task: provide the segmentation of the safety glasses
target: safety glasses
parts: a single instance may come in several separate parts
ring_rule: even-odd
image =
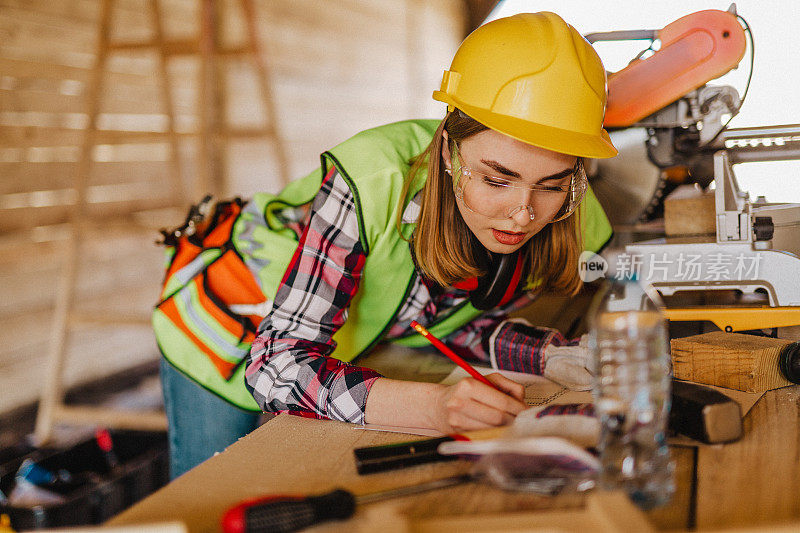
[[[556,185],[524,184],[505,178],[476,172],[465,165],[458,151],[458,147],[453,142],[454,179],[455,195],[470,211],[494,219],[504,219],[512,217],[521,210],[525,210],[532,221],[536,218],[554,222],[565,219],[572,214],[582,200],[588,186],[588,181],[585,171],[582,158],[578,158],[571,173],[564,177],[564,183]]]

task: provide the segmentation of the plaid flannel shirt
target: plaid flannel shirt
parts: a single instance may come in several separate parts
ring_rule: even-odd
[[[367,398],[371,385],[382,375],[370,369],[343,362],[330,356],[337,344],[331,338],[347,319],[349,303],[357,292],[366,256],[359,239],[357,214],[353,194],[338,172],[332,169],[324,179],[301,233],[298,246],[278,290],[270,313],[262,322],[247,361],[246,385],[261,408],[266,411],[284,411],[303,416],[332,419],[363,424]],[[513,330],[515,323],[506,321],[507,314],[532,302],[534,297],[527,292],[507,305],[490,311],[446,337],[444,341],[468,359],[511,370],[539,373],[541,351],[553,337],[552,330],[527,327],[524,343]],[[384,339],[388,341],[411,333],[410,321],[415,320],[426,326],[469,297],[466,291],[452,288],[444,289],[417,274],[407,298]],[[415,222],[420,208],[415,199],[404,212],[404,222]],[[504,353],[503,357],[490,357],[490,352]],[[498,345],[490,349],[490,341]]]

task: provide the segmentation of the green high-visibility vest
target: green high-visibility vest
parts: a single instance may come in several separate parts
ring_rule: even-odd
[[[413,231],[414,224],[402,224],[402,236],[397,230],[396,221],[405,179],[410,169],[411,160],[428,146],[439,123],[435,120],[411,120],[386,125],[360,133],[321,155],[321,167],[305,177],[293,182],[278,194],[260,193],[255,195],[234,226],[233,241],[237,251],[257,277],[264,294],[269,300],[273,300],[297,245],[296,234],[284,225],[279,214],[288,207],[304,205],[312,201],[329,169],[335,167],[351,189],[355,200],[361,245],[367,254],[358,291],[350,304],[346,323],[332,336],[337,346],[331,356],[349,363],[374,347],[393,323],[412,286],[415,270],[407,240]],[[223,379],[204,354],[200,352],[156,310],[154,324],[162,352],[173,365],[204,387],[243,409],[259,410],[244,384],[244,365],[240,366],[229,380]],[[590,189],[581,205],[585,250],[598,251],[612,236],[611,227],[600,205]],[[429,329],[435,336],[444,337],[482,314],[466,301]],[[424,346],[428,342],[417,334],[395,341],[410,346]],[[414,183],[404,205],[423,187],[426,177],[423,172]]]

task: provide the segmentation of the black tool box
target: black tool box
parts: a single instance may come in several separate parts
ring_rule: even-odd
[[[49,491],[58,493],[64,498],[64,502],[29,506],[14,506],[0,502],[0,514],[8,515],[15,530],[36,529],[101,523],[164,485],[168,482],[168,462],[166,434],[159,432],[112,431],[111,435],[118,464],[112,468],[94,439],[88,439],[66,449],[35,449],[6,460],[0,467],[0,489],[7,497],[13,490],[17,471],[24,460],[29,459],[48,471],[55,472],[65,470],[71,474],[73,482],[58,488],[46,487]]]

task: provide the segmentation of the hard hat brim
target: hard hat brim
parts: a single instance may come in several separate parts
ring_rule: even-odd
[[[601,128],[599,135],[581,133],[536,123],[505,115],[498,114],[484,109],[468,105],[457,101],[449,95],[437,90],[434,94],[434,99],[444,102],[459,109],[474,119],[492,129],[522,142],[556,152],[582,157],[602,159],[615,157],[618,153],[605,129]]]

